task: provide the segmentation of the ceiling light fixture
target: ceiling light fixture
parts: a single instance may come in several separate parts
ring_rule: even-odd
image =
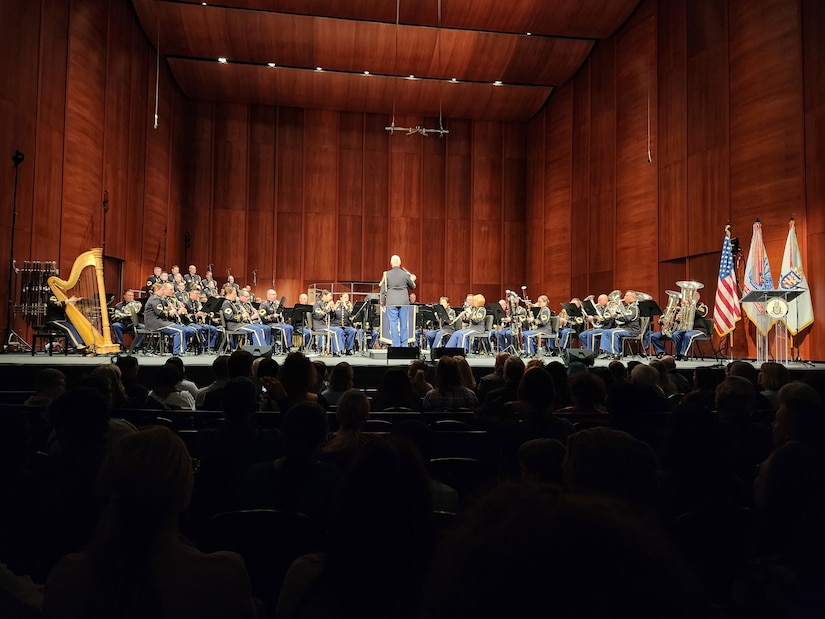
[[[218,62],[222,64],[226,64],[228,61],[226,57],[219,57],[217,60]]]
[[[498,80],[494,81],[493,85],[497,86],[501,86],[502,85],[502,81],[501,80]]]
[[[370,75],[370,72],[369,71],[365,71],[362,73],[366,76]]]
[[[323,71],[323,68],[319,66],[317,66],[316,69],[316,71],[321,72]]]
[[[391,125],[384,127],[392,136],[397,131],[404,131],[407,135],[420,134],[425,137],[429,134],[433,133],[443,137],[450,132],[443,127],[442,114],[441,85],[443,80],[439,78],[438,82],[439,96],[439,128],[428,128],[419,126],[411,127],[401,127],[395,125],[395,117],[398,79],[396,76],[394,83],[396,87],[394,93],[392,119]],[[398,34],[400,26],[400,0],[396,0],[397,4],[395,38],[395,74],[398,75]],[[438,36],[437,40],[439,67],[439,75],[441,72],[441,0],[438,0]],[[407,79],[416,79],[411,73]],[[457,80],[453,78],[454,83]]]

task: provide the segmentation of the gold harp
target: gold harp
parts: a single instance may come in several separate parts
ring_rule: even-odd
[[[68,280],[63,280],[55,276],[49,277],[47,283],[58,301],[65,302],[71,295],[81,298],[76,304],[65,303],[66,317],[74,326],[84,342],[91,350],[99,354],[117,353],[120,349],[119,345],[111,341],[110,329],[103,274],[103,253],[101,248],[95,248],[81,254],[74,262]]]

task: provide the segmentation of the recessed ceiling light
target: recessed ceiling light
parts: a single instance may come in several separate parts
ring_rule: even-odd
[[[316,69],[316,71],[323,71],[323,68],[319,66],[317,66]]]
[[[271,62],[267,63],[267,66],[271,68],[275,68],[276,67],[276,63],[274,62]]]
[[[412,74],[410,74],[408,78],[409,79],[415,79],[415,76]]]
[[[364,71],[363,73],[364,75],[368,75],[371,73],[368,71]]]
[[[501,80],[498,80],[494,81],[494,83],[495,86],[500,86],[502,85],[502,81]]]
[[[454,77],[452,78],[451,78],[450,82],[455,83],[457,83],[458,79]]]
[[[527,32],[526,34],[527,36],[531,36],[532,34],[531,32]]]
[[[217,59],[219,63],[225,64],[228,62],[226,57],[220,57]]]

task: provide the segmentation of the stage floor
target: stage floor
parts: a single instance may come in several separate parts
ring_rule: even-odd
[[[29,353],[10,353],[0,354],[0,368],[10,366],[47,367],[92,367],[113,362],[117,355],[84,356],[77,354],[68,354],[56,353],[50,356],[46,353],[39,352],[33,356]],[[392,358],[388,359],[387,350],[371,350],[370,354],[364,355],[357,353],[351,356],[334,357],[309,353],[309,358],[322,360],[330,367],[344,360],[355,368],[379,368],[393,366],[407,366],[412,359]],[[677,362],[677,370],[682,371],[691,371],[697,367],[717,366],[722,367],[734,359],[721,359],[718,363],[712,358],[684,360]],[[186,368],[211,367],[216,355],[210,354],[186,354],[182,358]],[[477,372],[494,366],[495,355],[472,354],[467,357],[468,362]],[[786,366],[792,373],[808,371],[825,371],[825,362],[789,362]],[[152,367],[163,365],[170,355],[159,356],[136,354],[141,366]],[[636,361],[647,362],[652,358],[636,355],[623,357],[623,362]],[[537,357],[545,362],[562,361],[562,357],[541,355]],[[595,359],[594,367],[605,367],[610,364],[610,359]],[[420,357],[429,363],[434,363],[429,351],[422,351]],[[285,358],[285,354],[273,354],[272,358],[280,362]],[[758,367],[754,359],[744,359],[747,361]],[[529,361],[531,357],[525,357],[525,362]]]

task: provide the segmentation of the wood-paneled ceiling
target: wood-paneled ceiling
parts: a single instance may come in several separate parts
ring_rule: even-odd
[[[616,32],[639,4],[639,0],[440,0],[383,0],[221,0],[216,4],[191,0],[131,0],[144,31],[168,63],[179,86],[187,96],[200,99],[337,110],[434,117],[517,121],[529,119],[543,107],[554,88],[567,82],[582,65],[598,41]]]

